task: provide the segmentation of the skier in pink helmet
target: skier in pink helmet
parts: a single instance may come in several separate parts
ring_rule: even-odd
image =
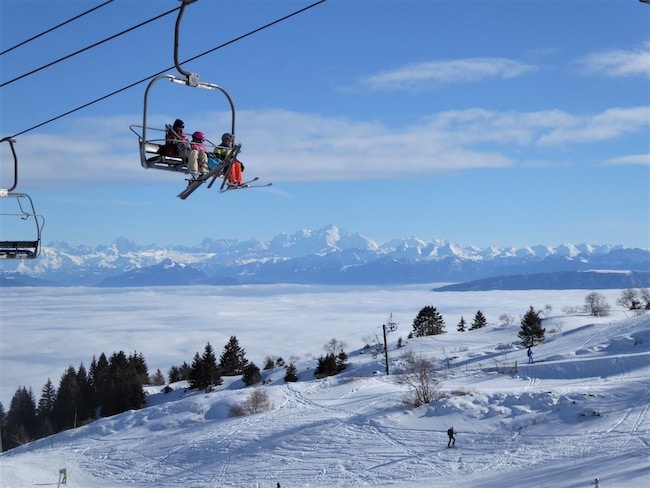
[[[204,147],[205,135],[202,131],[197,131],[192,134],[192,139],[190,145],[190,150],[187,156],[188,164],[188,168],[193,175],[199,173],[204,174],[208,173],[208,158],[205,146]]]

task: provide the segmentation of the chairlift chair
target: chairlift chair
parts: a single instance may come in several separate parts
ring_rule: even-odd
[[[0,238],[0,259],[35,259],[40,255],[42,229],[44,224],[44,216],[36,214],[31,197],[27,194],[10,192],[0,189],[0,196],[3,200],[2,205],[3,209],[0,213],[2,228]],[[3,208],[10,200],[15,200],[16,210],[7,211]],[[11,233],[11,239],[7,239],[6,230]]]
[[[153,78],[147,86],[144,97],[142,125],[131,125],[129,129],[138,136],[140,160],[142,167],[188,173],[187,161],[179,157],[169,156],[161,154],[161,150],[165,143],[165,136],[168,129],[148,127],[149,95],[154,84],[161,80],[166,79],[174,83],[196,88],[221,91],[225,96],[231,109],[231,133],[235,134],[235,110],[233,102],[226,90],[216,84],[198,81],[197,74],[187,78],[182,78],[168,74],[162,74]]]
[[[174,57],[175,67],[182,77],[166,74],[162,74],[155,77],[150,81],[145,91],[144,100],[142,125],[131,125],[130,128],[138,137],[140,159],[141,165],[145,168],[149,168],[188,173],[187,161],[179,157],[172,157],[161,154],[161,149],[165,143],[165,137],[167,129],[148,127],[147,123],[148,113],[148,100],[150,92],[154,84],[163,79],[167,79],[173,83],[194,88],[201,88],[220,91],[226,98],[229,104],[232,116],[230,133],[235,134],[235,109],[231,98],[224,88],[212,83],[200,82],[198,74],[185,71],[180,65],[178,58],[178,50],[180,26],[185,7],[197,0],[179,0],[182,4],[175,24],[174,47]]]
[[[8,141],[13,157],[14,179],[11,188],[0,188],[0,259],[36,259],[40,253],[42,229],[44,225],[44,216],[36,214],[32,199],[28,194],[14,192],[18,179],[18,160],[14,146],[15,140],[9,137],[1,138],[0,143]]]

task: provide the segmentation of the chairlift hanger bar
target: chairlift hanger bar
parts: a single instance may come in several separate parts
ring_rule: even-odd
[[[184,11],[186,6],[198,0],[180,0],[182,5],[179,11],[175,25],[174,48],[174,62],[176,68],[181,75],[185,76],[188,85],[196,87],[199,82],[199,75],[197,74],[186,71],[180,66],[178,59],[178,53],[179,37],[180,25]]]
[[[14,138],[10,137],[5,137],[0,139],[0,143],[4,142],[8,142],[10,146],[13,157],[14,177],[13,185],[9,188],[0,188],[0,196],[5,196],[16,188],[18,181],[18,161],[16,152],[14,146],[15,142],[16,142]]]

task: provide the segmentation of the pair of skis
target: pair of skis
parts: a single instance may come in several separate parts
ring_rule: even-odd
[[[259,188],[268,187],[272,185],[272,183],[260,184],[253,184],[259,180],[259,176],[252,179],[247,181],[244,181],[241,185],[235,186],[229,184],[219,190],[221,194],[222,193],[229,191],[246,189],[255,188]]]
[[[223,181],[220,188],[220,194],[227,191],[253,188],[268,187],[273,183],[261,184],[252,184],[260,179],[257,177],[243,183],[239,186],[231,186],[227,185],[228,176],[231,169],[232,164],[235,160],[237,155],[241,149],[241,145],[236,145],[223,162],[220,163],[207,173],[203,174],[196,178],[189,180],[187,187],[180,193],[177,196],[183,200],[190,196],[193,192],[205,183],[209,181],[208,188],[212,187],[217,178],[223,174]]]

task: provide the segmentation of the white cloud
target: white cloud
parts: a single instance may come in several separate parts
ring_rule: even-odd
[[[612,108],[592,116],[578,117],[566,120],[565,124],[558,124],[556,129],[540,137],[539,143],[543,145],[556,145],[566,143],[582,143],[595,142],[615,139],[625,134],[643,132],[648,133],[650,124],[650,106],[627,108]]]
[[[621,77],[639,75],[650,76],[650,42],[647,42],[637,49],[629,50],[612,49],[590,54],[579,60],[578,63],[579,67],[588,73],[601,74],[608,77]]]
[[[650,153],[645,154],[641,154],[622,156],[610,159],[604,164],[609,165],[617,166],[628,165],[645,165],[650,166]]]
[[[382,91],[394,91],[426,88],[442,84],[477,82],[485,79],[496,78],[505,79],[518,77],[536,70],[536,66],[505,58],[467,58],[448,61],[434,61],[415,63],[411,63],[395,69],[367,77],[361,80],[361,84],[373,90]]]
[[[577,115],[558,110],[527,112],[499,112],[476,108],[438,113],[414,122],[409,126],[396,129],[379,122],[356,121],[313,114],[276,110],[239,112],[238,134],[244,137],[241,157],[250,173],[270,181],[298,181],[408,178],[437,172],[530,165],[533,157],[536,165],[555,163],[555,147],[571,144],[588,144],[614,140],[620,137],[649,130],[650,107],[614,108],[592,115]],[[127,118],[114,119],[84,119],[71,124],[69,133],[57,135],[39,134],[21,136],[17,149],[21,168],[20,181],[24,188],[35,186],[59,187],[73,185],[102,185],[139,183],[182,182],[182,174],[141,168],[136,136],[129,131]],[[200,127],[224,127],[224,113],[203,113],[194,117]],[[220,134],[207,133],[209,138],[217,139]]]

